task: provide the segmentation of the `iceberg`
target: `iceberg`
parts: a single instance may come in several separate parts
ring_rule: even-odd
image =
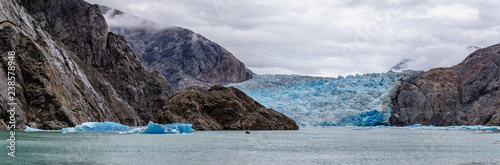
[[[129,126],[128,126],[113,122],[86,122],[81,125],[77,125],[77,126],[73,128],[71,127],[67,128],[63,128],[61,132],[65,133],[76,132],[92,132],[111,133],[117,133],[130,130]]]
[[[192,124],[176,123],[172,123],[174,124],[166,124],[165,126],[168,130],[172,130],[173,132],[177,132],[182,134],[183,133],[191,133],[196,131],[190,127],[192,127]]]
[[[246,94],[266,107],[274,109],[286,115],[297,122],[301,126],[375,126],[387,123],[391,114],[390,111],[392,107],[390,98],[393,91],[398,84],[400,79],[404,79],[423,72],[416,71],[390,72],[386,73],[368,74],[334,78],[302,76],[296,75],[256,75],[252,79],[239,83],[226,85],[235,87],[246,93]]]
[[[137,127],[133,129],[134,134],[135,133],[150,134],[168,134],[187,133],[191,133],[196,131],[191,128],[193,124],[178,123],[162,125],[163,124],[157,124],[150,121],[147,126],[143,127]]]
[[[43,130],[34,128],[27,126],[26,127],[25,132],[61,132],[61,130]]]
[[[87,122],[77,126],[73,127],[64,128],[61,130],[44,130],[32,128],[27,126],[25,130],[27,132],[56,132],[69,133],[86,132],[109,133],[113,133],[126,134],[130,133],[147,134],[176,134],[191,133],[196,131],[191,128],[192,124],[179,123],[169,124],[164,125],[160,124],[154,123],[150,121],[147,126],[140,127],[136,127],[132,129],[128,126],[113,122]]]

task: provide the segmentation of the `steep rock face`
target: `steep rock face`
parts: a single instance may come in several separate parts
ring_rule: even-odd
[[[129,42],[132,48],[139,58],[150,71],[158,71],[165,76],[175,90],[178,91],[186,88],[190,86],[202,86],[207,87],[216,84],[224,84],[236,82],[241,82],[251,78],[253,74],[250,70],[246,69],[244,64],[231,54],[228,50],[198,34],[190,30],[178,27],[160,28],[151,21],[143,20],[129,15],[125,15],[123,12],[105,7],[102,7],[106,17],[108,20],[126,17],[140,22],[146,24],[146,26],[136,27],[111,26],[111,31],[124,36]]]
[[[82,0],[59,1],[57,0],[45,1],[21,0],[21,5],[25,7],[30,14],[53,36],[70,48],[81,60],[97,69],[111,84],[115,91],[119,95],[138,113],[144,124],[154,119],[157,112],[164,104],[173,92],[167,81],[157,72],[149,73],[142,65],[128,45],[126,40],[121,36],[108,32],[108,26],[97,5],[90,5]],[[110,89],[102,89],[107,92]]]
[[[0,100],[0,129],[4,129],[9,120],[9,114],[5,111],[8,107],[7,89],[8,85],[7,75],[8,59],[7,52],[12,51],[16,52],[15,60],[16,90],[16,128],[22,129],[27,125],[35,128],[48,129],[60,129],[67,126],[72,126],[90,121],[111,121],[131,125],[143,125],[148,121],[154,119],[157,112],[163,106],[171,92],[165,79],[158,73],[152,74],[147,72],[140,64],[122,37],[108,33],[106,24],[98,9],[82,1],[26,1],[2,1],[0,15],[0,52],[2,56],[0,64],[0,89],[2,93]],[[97,59],[102,59],[103,65],[98,65]],[[79,13],[71,16],[65,16],[73,12]],[[105,30],[88,30],[93,28]],[[35,15],[38,20],[34,19],[31,15]],[[26,12],[25,7],[31,12]],[[131,100],[136,99],[136,104]]]
[[[454,125],[500,125],[500,46],[499,44],[483,49],[477,50],[466,58],[463,62],[451,68],[443,68],[433,69],[421,75],[413,77],[402,82],[397,92],[397,96],[392,99],[393,108],[390,120],[390,124],[395,125],[409,125],[418,123],[426,125],[437,125],[441,126]]]
[[[195,130],[244,130],[248,129],[255,130],[297,130],[298,127],[294,121],[286,116],[272,109],[266,108],[246,95],[241,91],[232,87],[227,88],[222,86],[216,85],[209,89],[201,87],[192,87],[177,93],[170,99],[165,107],[158,113],[157,120],[158,123],[170,123],[181,122],[192,123]]]

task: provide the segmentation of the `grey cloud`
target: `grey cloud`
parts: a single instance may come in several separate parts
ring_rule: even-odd
[[[273,0],[257,0],[253,1],[235,0],[218,0],[214,1],[194,0],[163,0],[159,1],[147,0],[138,1],[130,0],[111,0],[105,1],[87,0],[91,3],[100,3],[139,17],[151,20],[162,26],[181,26],[201,34],[225,47],[258,74],[298,74],[335,77],[339,75],[362,73],[385,72],[391,67],[405,59],[413,59],[410,68],[415,69],[426,70],[436,67],[447,67],[452,66],[463,60],[471,52],[466,49],[470,44],[484,47],[498,43],[500,36],[500,17],[497,13],[500,3],[496,1],[364,1],[357,0],[345,1],[316,0],[310,1],[291,0],[287,1]],[[454,12],[454,7],[465,7],[464,11]]]

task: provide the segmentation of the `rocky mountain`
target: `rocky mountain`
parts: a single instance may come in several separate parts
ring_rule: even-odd
[[[394,66],[390,68],[390,72],[391,71],[399,72],[404,70],[408,70],[410,69],[409,67],[409,63],[416,61],[412,59],[404,59],[404,60],[400,62]]]
[[[476,46],[472,45],[470,47],[469,45],[466,49],[470,51],[475,51],[479,49],[481,49],[481,47]]]
[[[190,30],[179,27],[160,28],[155,23],[129,15],[117,10],[102,6],[101,8],[108,22],[117,22],[110,25],[110,30],[115,33],[122,35],[126,38],[133,50],[149,71],[157,71],[164,75],[172,86],[175,92],[191,86],[199,86],[208,87],[217,84],[225,84],[244,81],[250,79],[253,73],[245,67],[245,65],[235,57],[227,50],[221,46]],[[127,24],[123,22],[137,22],[137,24]]]
[[[158,113],[157,120],[158,123],[173,123],[177,122],[188,123],[192,123],[195,130],[273,130],[295,130],[299,129],[294,120],[272,109],[267,108],[258,103],[241,91],[233,87],[225,87],[217,85],[208,89],[203,87],[192,87],[177,93],[171,98],[163,109]]]
[[[27,125],[34,128],[47,129],[58,129],[91,121],[111,121],[133,126],[138,125],[144,125],[149,121],[154,120],[157,113],[165,104],[173,92],[165,78],[157,72],[148,72],[134,54],[124,37],[109,32],[106,22],[97,5],[91,5],[81,0],[47,0],[43,1],[27,0],[15,1],[1,1],[0,20],[0,51],[1,57],[0,68],[0,107],[3,111],[8,108],[7,88],[9,84],[7,70],[9,62],[7,52],[12,51],[16,53],[14,61],[16,67],[14,71],[16,82],[15,89],[16,96],[14,101],[17,105],[16,116],[16,128],[22,129]],[[2,111],[0,115],[0,127],[5,127],[10,118],[8,112]]]
[[[418,123],[426,125],[446,126],[449,125],[500,125],[500,43],[486,48],[480,49],[472,53],[463,61],[457,65],[450,68],[437,68],[403,81],[397,91],[395,96],[392,100],[393,108],[391,112],[390,125],[409,125]]]

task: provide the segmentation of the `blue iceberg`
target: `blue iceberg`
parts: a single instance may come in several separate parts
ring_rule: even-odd
[[[162,125],[163,124],[157,124],[150,121],[147,126],[143,127],[137,127],[133,129],[134,134],[135,133],[152,134],[167,134],[186,133],[191,133],[196,131],[191,128],[193,124],[178,123]]]
[[[32,128],[27,126],[25,130],[27,132],[56,132],[69,133],[86,132],[109,133],[118,133],[122,134],[127,133],[152,134],[174,134],[191,133],[196,131],[191,128],[193,124],[178,123],[162,125],[163,124],[157,124],[150,121],[147,126],[140,127],[136,127],[132,129],[128,126],[113,122],[87,122],[77,126],[73,127],[64,128],[61,130],[44,130]]]
[[[192,124],[176,123],[172,123],[174,124],[166,124],[165,127],[170,130],[175,130],[179,133],[191,133],[196,131],[190,127],[192,127]]]
[[[113,122],[86,122],[81,125],[77,125],[75,128],[71,127],[62,129],[61,133],[80,132],[92,132],[111,133],[116,133],[130,131],[130,130],[129,126],[128,126]]]

